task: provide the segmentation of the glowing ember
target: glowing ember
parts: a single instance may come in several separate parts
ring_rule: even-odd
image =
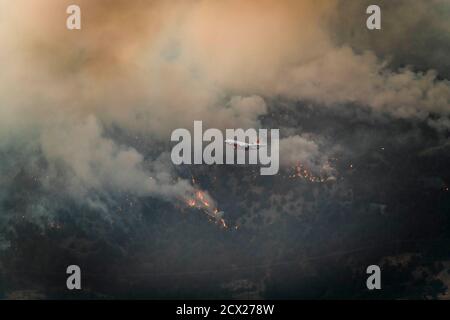
[[[289,175],[289,178],[300,178],[306,180],[310,182],[324,182],[325,178],[315,175],[310,171],[303,165],[300,163],[293,167],[294,173]]]
[[[196,190],[192,198],[189,198],[185,200],[186,205],[191,208],[195,208],[200,210],[204,212],[205,214],[209,216],[210,220],[218,224],[224,228],[228,228],[228,227],[225,221],[222,217],[224,213],[217,208],[212,208],[211,205],[213,202],[207,194],[204,191]]]

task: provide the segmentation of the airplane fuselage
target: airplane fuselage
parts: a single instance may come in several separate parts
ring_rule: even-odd
[[[254,149],[258,150],[260,148],[266,145],[258,143],[249,143],[236,140],[228,139],[224,141],[226,142],[225,143],[234,147],[235,149],[240,148],[247,150]]]

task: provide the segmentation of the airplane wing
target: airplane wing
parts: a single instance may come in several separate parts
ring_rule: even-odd
[[[258,143],[256,144],[252,144],[247,147],[250,149],[259,149],[266,146],[266,144],[262,144]]]

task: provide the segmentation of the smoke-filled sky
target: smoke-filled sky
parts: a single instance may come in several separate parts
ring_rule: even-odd
[[[443,248],[431,253],[431,248],[447,247],[450,171],[445,167],[449,160],[450,98],[449,66],[450,8],[449,0],[375,1],[382,8],[382,30],[367,30],[365,9],[374,1],[327,0],[193,1],[96,0],[0,0],[0,253],[0,294],[8,298],[27,296],[60,297],[69,294],[57,286],[58,278],[37,276],[46,268],[57,274],[71,260],[108,277],[92,277],[87,297],[238,297],[241,289],[253,297],[355,297],[368,295],[354,279],[364,275],[366,262],[382,264],[395,275],[400,264],[404,270],[400,285],[394,279],[385,297],[442,297],[450,280],[442,276],[450,258]],[[257,177],[252,166],[173,166],[170,161],[170,133],[177,128],[193,128],[193,120],[202,120],[207,128],[280,128],[280,173],[273,177]],[[81,7],[82,30],[66,30],[67,6],[75,3]],[[146,280],[139,285],[126,275],[140,273]],[[332,252],[344,254],[326,262],[309,258],[327,257]],[[194,270],[206,271],[178,282],[180,276]],[[420,236],[427,238],[426,246],[409,243]],[[167,270],[167,280],[154,280],[161,270]],[[431,269],[424,280],[415,274]],[[343,273],[349,276],[345,285],[338,280]],[[31,271],[26,267],[32,260],[36,267]],[[388,244],[375,248],[370,246],[375,242]],[[346,255],[356,248],[357,258]],[[326,282],[317,274],[328,273]],[[237,271],[226,273],[234,265]],[[61,262],[50,263],[57,256]]]

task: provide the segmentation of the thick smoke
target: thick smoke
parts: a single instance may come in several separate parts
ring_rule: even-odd
[[[127,192],[140,196],[151,196],[174,199],[196,191],[187,180],[178,180],[174,171],[168,164],[153,171],[154,162],[162,152],[166,152],[171,130],[182,127],[191,128],[194,120],[203,120],[208,126],[217,128],[260,127],[260,116],[267,116],[266,99],[282,98],[291,101],[306,101],[318,108],[338,109],[343,105],[356,105],[376,115],[427,123],[441,132],[449,129],[450,83],[446,80],[440,80],[434,70],[391,69],[389,64],[371,51],[364,51],[343,41],[332,27],[337,15],[347,3],[340,1],[229,1],[225,2],[203,1],[78,1],[82,11],[82,31],[69,31],[65,29],[66,9],[70,1],[45,0],[41,1],[18,0],[0,2],[2,51],[0,57],[4,63],[0,77],[0,146],[6,151],[13,145],[26,145],[24,157],[32,159],[38,150],[48,164],[48,171],[66,179],[64,191],[82,200],[93,190],[100,192]],[[293,135],[282,140],[281,163],[288,168],[300,160],[318,168],[328,157],[308,135]],[[115,128],[132,135],[141,134],[155,145],[154,150],[143,150],[115,140],[115,136],[106,134]],[[404,34],[412,27],[406,21],[408,14],[398,20]],[[403,2],[398,5],[398,12],[410,3]],[[426,14],[426,4],[422,3],[420,12]],[[352,11],[363,9],[352,5]],[[388,18],[386,28],[392,23]]]
[[[41,146],[46,159],[50,164],[49,172],[56,172],[60,171],[67,172],[65,179],[67,191],[79,199],[88,198],[91,191],[104,191],[112,193],[129,192],[138,196],[153,195],[170,198],[189,196],[187,192],[192,191],[192,187],[184,181],[176,182],[171,172],[167,159],[163,161],[157,159],[149,163],[150,167],[145,166],[144,156],[133,148],[119,145],[112,140],[103,136],[102,129],[95,118],[91,116],[85,122],[75,126],[69,123],[63,127],[54,127],[44,131],[41,137]],[[58,170],[51,166],[62,166]]]

